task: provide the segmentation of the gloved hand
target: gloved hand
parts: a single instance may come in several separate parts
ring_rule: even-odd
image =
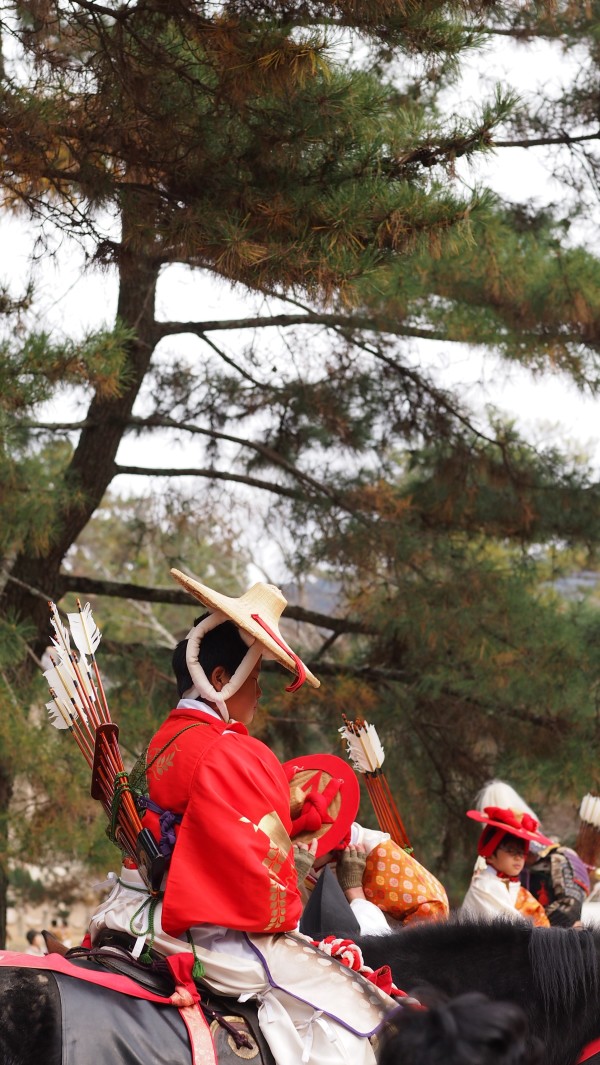
[[[340,856],[337,861],[337,865],[336,869],[338,882],[344,892],[352,888],[362,887],[362,880],[366,864],[367,854],[364,846],[350,845],[342,851]]]
[[[294,861],[299,885],[302,885],[313,866],[316,854],[316,839],[310,845],[304,844],[293,844],[294,856]]]

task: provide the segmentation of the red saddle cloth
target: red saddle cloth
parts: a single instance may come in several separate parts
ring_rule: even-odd
[[[0,966],[48,971],[106,988],[134,998],[177,1009],[184,1023],[188,1038],[192,1065],[217,1065],[215,1049],[209,1027],[199,1006],[200,996],[192,977],[193,954],[185,952],[174,955],[167,960],[176,985],[176,994],[170,997],[159,995],[143,987],[127,976],[114,973],[94,970],[73,963],[66,958],[54,953],[40,957],[9,951],[0,951]]]

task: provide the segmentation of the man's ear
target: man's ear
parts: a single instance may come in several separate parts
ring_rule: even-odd
[[[210,677],[210,681],[213,687],[217,692],[221,691],[230,678],[227,672],[223,666],[218,666],[213,669]]]

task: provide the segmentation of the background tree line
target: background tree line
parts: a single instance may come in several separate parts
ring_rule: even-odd
[[[250,542],[281,541],[291,582],[309,591],[327,589],[332,607],[318,610],[310,597],[287,612],[324,687],[285,702],[275,681],[265,697],[260,732],[284,758],[305,747],[336,749],[340,712],[372,718],[388,748],[388,772],[418,853],[459,895],[468,865],[464,809],[491,773],[507,774],[537,805],[576,800],[596,782],[598,617],[592,606],[558,598],[553,581],[575,565],[595,565],[600,487],[584,458],[527,440],[497,411],[484,418],[413,353],[416,341],[467,346],[536,375],[555,374],[595,394],[599,381],[600,264],[593,252],[599,129],[598,5],[441,2],[413,5],[377,0],[339,3],[35,0],[3,4],[0,101],[3,204],[29,218],[48,257],[66,240],[80,243],[91,265],[119,278],[115,321],[81,338],[33,328],[34,291],[2,291],[0,503],[1,900],[5,900],[10,858],[108,860],[92,802],[85,801],[76,756],[31,709],[44,699],[38,665],[49,636],[47,599],[71,608],[74,595],[93,598],[105,637],[103,664],[131,760],[172,700],[168,651],[195,613],[190,598],[167,582],[173,564],[237,595],[247,583]],[[484,64],[507,36],[523,49],[540,40],[577,57],[562,90],[524,101],[504,83],[479,102],[448,107],[465,62]],[[506,202],[474,182],[470,165],[489,152],[518,146],[547,151],[547,164],[564,190],[559,204]],[[197,306],[186,321],[157,314],[156,289],[177,265],[248,294],[248,314],[208,319]],[[123,443],[133,437],[186,457],[183,463],[135,466],[123,462]],[[118,494],[122,476],[144,482],[139,496]]]

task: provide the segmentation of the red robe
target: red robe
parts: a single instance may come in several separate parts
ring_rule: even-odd
[[[183,708],[172,711],[151,742],[147,755],[149,795],[162,809],[183,815],[168,872],[162,912],[162,925],[166,932],[177,937],[196,924],[214,924],[251,933],[274,933],[296,928],[302,908],[289,833],[291,829],[289,786],[281,764],[267,746],[249,735],[244,725],[236,722],[225,723],[200,711]],[[143,823],[160,839],[158,815],[147,810]]]

